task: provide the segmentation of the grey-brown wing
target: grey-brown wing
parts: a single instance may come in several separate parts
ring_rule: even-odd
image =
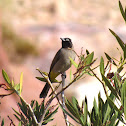
[[[55,55],[50,67],[50,73],[51,71],[56,63],[57,63],[60,58],[61,53],[61,49],[55,54],[57,55]]]

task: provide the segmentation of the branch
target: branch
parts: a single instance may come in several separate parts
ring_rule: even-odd
[[[52,91],[55,95],[55,97],[52,96],[49,100],[46,105],[47,106],[45,110],[44,111],[39,123],[42,124],[42,123],[44,119],[44,115],[45,117],[46,112],[48,109],[53,99],[56,97],[58,102],[61,107],[62,105],[62,103],[58,97],[58,96],[54,88],[53,87],[51,82],[47,76],[42,72],[38,69],[35,70],[38,70],[41,75],[45,78],[47,82],[50,86],[52,90]]]
[[[30,104],[28,104],[19,94],[19,96],[27,106],[28,106],[33,118],[33,119],[37,126],[42,126],[40,125],[39,124],[36,117]]]
[[[101,83],[105,92],[106,96],[108,96],[106,89],[104,84],[94,72],[89,66],[89,68],[90,70],[93,74]]]
[[[66,87],[62,88],[62,90],[57,93],[56,92],[53,87],[51,82],[47,76],[37,68],[36,70],[40,71],[39,72],[44,78],[50,86],[52,90],[52,91],[54,94],[55,95],[51,97],[46,105],[46,109],[45,109],[41,118],[39,124],[43,124],[42,123],[44,119],[44,115],[45,117],[46,112],[48,109],[51,103],[54,98],[57,98],[57,100],[60,106],[63,108],[62,103],[58,97],[59,94],[61,94],[61,92],[68,88],[71,84],[72,86],[72,83],[76,80],[78,76],[75,77],[73,81],[69,83]]]
[[[64,91],[61,92],[62,102],[62,106],[64,110],[65,108],[65,98]],[[65,72],[61,75],[62,79],[62,88],[66,87],[65,86],[65,84],[66,72]],[[66,126],[69,126],[68,117],[67,119],[67,115],[63,110],[63,114],[65,119]]]

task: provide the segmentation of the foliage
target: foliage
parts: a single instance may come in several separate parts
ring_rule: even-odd
[[[45,109],[46,109],[46,106],[44,101],[44,99],[40,105],[39,105],[37,101],[33,101],[32,99],[31,104],[29,104],[23,99],[21,95],[22,89],[23,73],[21,73],[20,79],[20,83],[16,84],[15,84],[13,80],[11,81],[8,75],[5,71],[6,70],[2,70],[2,72],[4,79],[5,80],[7,84],[0,84],[0,87],[2,87],[6,90],[8,90],[12,92],[8,94],[0,94],[0,97],[4,97],[12,94],[15,93],[20,97],[20,103],[18,103],[19,112],[17,111],[13,108],[11,109],[13,109],[15,113],[14,115],[19,122],[19,126],[21,125],[21,126],[25,125],[23,126],[30,126],[34,125],[35,126],[39,124],[40,122]],[[58,108],[58,106],[55,110],[55,107],[58,105],[53,105],[55,106],[50,106],[47,110],[44,117],[42,124],[42,125],[46,125],[49,122],[53,120],[53,115],[57,112]],[[4,121],[3,119],[1,125],[4,126]],[[14,125],[14,122],[13,123]]]
[[[117,126],[121,121],[125,126],[126,122],[126,79],[125,75],[126,73],[124,68],[126,63],[126,45],[120,37],[113,30],[109,29],[112,34],[116,39],[121,49],[120,58],[121,59],[117,59],[113,57],[106,53],[105,54],[107,61],[106,65],[103,57],[101,57],[100,61],[99,66],[95,67],[93,67],[93,65],[96,60],[95,58],[94,60],[94,52],[90,53],[87,49],[85,54],[83,54],[83,50],[81,50],[81,53],[79,57],[78,55],[79,62],[78,64],[70,58],[71,62],[75,67],[77,71],[73,74],[74,76],[73,80],[71,75],[71,82],[65,87],[57,93],[52,89],[51,97],[47,103],[45,104],[44,99],[40,105],[39,105],[37,101],[31,101],[31,104],[28,104],[21,96],[22,86],[23,74],[21,74],[20,80],[19,84],[15,84],[13,80],[11,81],[6,72],[3,69],[2,72],[3,76],[7,84],[0,84],[0,87],[2,87],[7,90],[11,90],[11,93],[6,95],[0,95],[0,97],[4,97],[13,93],[16,93],[20,98],[21,103],[18,103],[19,108],[19,112],[13,108],[14,112],[14,116],[16,117],[19,122],[19,126],[24,125],[28,126],[35,125],[39,126],[42,125],[46,125],[48,122],[53,120],[52,117],[57,111],[58,109],[58,106],[54,111],[53,109],[55,106],[48,108],[53,99],[55,98],[59,99],[56,97],[63,91],[67,88],[73,83],[81,78],[86,74],[93,77],[97,78],[98,80],[102,85],[104,89],[106,95],[106,99],[104,102],[99,92],[98,97],[98,103],[97,103],[95,98],[94,97],[93,106],[90,112],[88,109],[88,104],[86,96],[84,101],[82,101],[82,105],[80,106],[76,98],[72,96],[72,102],[70,102],[66,97],[66,104],[67,110],[63,108],[61,104],[60,105],[63,111],[64,112],[74,120],[74,121],[83,126]],[[41,81],[50,83],[49,82],[47,75],[48,77],[48,74],[39,70],[38,70],[42,75],[44,77],[35,77]],[[119,0],[119,7],[124,20],[126,23],[126,7],[124,10],[121,3]],[[99,68],[100,73],[100,77],[99,78],[93,70],[97,68]],[[112,66],[116,66],[116,71],[114,72],[113,73]],[[1,125],[4,126],[4,120],[3,118]],[[57,80],[53,81],[58,83],[62,83]]]
[[[36,125],[36,122],[34,122],[33,116],[31,112],[28,107],[22,99],[20,99],[21,101],[21,103],[18,103],[19,109],[20,110],[19,112],[17,111],[13,108],[13,109],[15,113],[14,115],[19,122],[19,124],[26,126],[26,125],[29,126]],[[44,101],[39,105],[37,101],[34,100],[33,102],[32,100],[30,105],[32,108],[36,118],[37,118],[38,122],[39,122],[43,113],[45,108]],[[49,122],[53,120],[52,116],[57,112],[58,108],[58,107],[54,110],[53,106],[51,107],[50,107],[46,113],[45,118],[44,116],[44,120],[42,124],[43,125],[45,125]]]
[[[126,72],[124,71],[123,70],[126,63],[126,44],[121,39],[113,30],[109,29],[110,31],[116,39],[118,43],[121,48],[122,52],[122,54],[120,54],[120,60],[118,60],[105,53],[105,55],[108,61],[107,62],[106,67],[105,65],[103,57],[101,57],[100,64],[100,71],[102,79],[102,80],[97,76],[96,75],[91,68],[90,69],[91,65],[90,63],[89,67],[85,66],[83,67],[84,69],[81,69],[81,74],[84,73],[85,75],[85,69],[90,73],[90,70],[94,76],[101,82],[104,88],[106,95],[107,98],[105,102],[104,102],[99,93],[98,98],[98,104],[94,98],[93,107],[90,113],[87,109],[88,107],[87,100],[84,101],[86,101],[84,106],[80,107],[76,98],[72,98],[72,103],[68,100],[66,100],[66,106],[69,111],[64,110],[69,116],[79,124],[80,124],[83,126],[88,126],[89,124],[93,126],[116,126],[118,125],[120,121],[125,124],[126,124],[126,80],[125,76]],[[125,12],[122,6],[120,1],[119,0],[119,5],[121,13],[125,21],[126,21],[126,10],[125,8]],[[116,66],[116,72],[110,72],[112,71],[111,66],[112,68],[112,65]],[[85,64],[83,61],[85,61],[87,59],[83,57],[81,61],[82,62],[84,63],[81,64]],[[73,60],[72,62],[74,66],[81,66],[76,64],[75,63]],[[78,73],[80,74],[79,69],[78,67],[77,72]],[[88,51],[87,56],[87,58],[90,53]],[[87,121],[87,117],[89,116],[89,121]],[[91,57],[90,60],[88,61],[92,61]],[[109,90],[110,94],[107,93]],[[108,91],[106,91],[107,89],[108,87]],[[109,73],[108,71],[109,68]],[[124,73],[123,75],[121,74]],[[117,105],[118,102],[118,107]],[[86,123],[85,121],[86,119]]]

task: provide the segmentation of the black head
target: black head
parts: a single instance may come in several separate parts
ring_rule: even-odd
[[[62,41],[62,48],[72,48],[73,46],[72,42],[70,38],[60,38]]]

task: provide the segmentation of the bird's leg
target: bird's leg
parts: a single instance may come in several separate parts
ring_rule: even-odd
[[[62,79],[66,79],[66,72],[65,72],[61,74]]]
[[[65,86],[65,84],[66,72],[65,72],[61,74],[62,80],[62,88],[66,87]],[[61,94],[62,100],[62,106],[64,110],[65,108],[65,97],[64,92],[63,90]],[[63,113],[65,120],[66,126],[69,126],[69,124],[67,116],[65,112],[63,112]]]

